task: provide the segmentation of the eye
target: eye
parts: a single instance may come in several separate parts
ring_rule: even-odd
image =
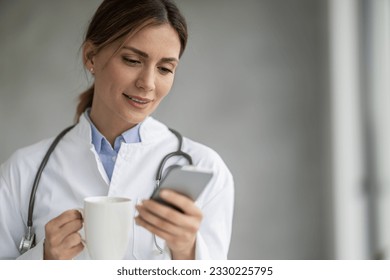
[[[141,61],[127,57],[124,57],[122,58],[125,63],[131,66],[136,66],[142,63],[141,62]]]
[[[166,67],[158,67],[159,70],[161,74],[165,75],[168,74],[173,74],[173,70],[170,69]]]

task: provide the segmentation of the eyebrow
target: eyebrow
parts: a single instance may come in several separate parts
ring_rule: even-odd
[[[131,51],[139,55],[144,58],[149,58],[149,55],[146,53],[136,48],[129,46],[124,46],[123,49],[126,49]],[[172,57],[161,58],[161,62],[179,62],[178,58]]]

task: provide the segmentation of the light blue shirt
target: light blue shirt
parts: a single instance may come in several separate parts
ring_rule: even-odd
[[[85,112],[85,116],[91,125],[92,143],[94,146],[96,151],[100,158],[104,168],[110,181],[112,177],[117,156],[119,152],[121,144],[124,142],[127,143],[137,143],[141,142],[139,131],[140,124],[139,124],[123,133],[116,138],[114,144],[113,148],[108,141],[99,131],[95,126],[89,117],[90,109]]]

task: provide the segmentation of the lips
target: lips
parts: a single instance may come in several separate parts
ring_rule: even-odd
[[[124,93],[123,92],[123,96],[124,96],[128,99],[138,104],[143,105],[150,103],[152,100],[145,98],[144,98],[137,96],[130,96]]]

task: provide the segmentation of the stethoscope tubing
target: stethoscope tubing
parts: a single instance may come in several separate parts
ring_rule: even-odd
[[[31,192],[30,197],[28,212],[28,217],[27,226],[32,228],[33,224],[33,213],[35,202],[35,198],[39,183],[44,169],[52,153],[56,147],[59,142],[67,132],[71,130],[75,125],[71,125],[73,126],[68,127],[61,132],[54,140],[49,148],[42,161],[36,174]]]

